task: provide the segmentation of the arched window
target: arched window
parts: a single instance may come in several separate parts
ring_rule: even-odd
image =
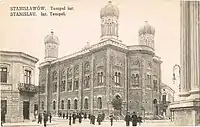
[[[118,78],[117,72],[115,72],[114,81],[116,84],[117,82],[117,76]]]
[[[55,70],[53,73],[53,92],[56,92],[57,90],[57,72]]]
[[[90,76],[85,76],[84,84],[84,88],[89,88],[89,86]]]
[[[103,73],[102,71],[101,73],[101,83],[103,83],[104,82]]]
[[[88,109],[88,100],[89,99],[85,98],[84,103],[84,109]]]
[[[8,71],[7,67],[0,67],[0,74],[1,78],[0,76],[0,82],[7,83],[7,73],[8,73],[7,69]]]
[[[121,73],[119,71],[118,73],[118,78],[117,83],[120,84]]]
[[[64,109],[64,100],[62,100],[61,103],[61,109]]]
[[[61,74],[61,81],[62,79],[61,84],[61,90],[60,88],[61,92],[64,91],[65,91],[66,79],[65,70],[63,70]]]
[[[56,108],[56,101],[53,101],[53,110],[57,109]]]
[[[139,74],[136,74],[135,77],[135,83],[138,84],[139,82]]]
[[[68,100],[67,103],[67,109],[70,109],[71,105],[70,100]]]
[[[44,101],[42,101],[42,110],[44,110]]]
[[[74,109],[77,109],[78,107],[78,100],[76,98],[74,101]]]
[[[97,104],[98,109],[102,109],[102,98],[100,97],[98,97]]]
[[[157,104],[157,100],[155,98],[153,101],[153,104]]]

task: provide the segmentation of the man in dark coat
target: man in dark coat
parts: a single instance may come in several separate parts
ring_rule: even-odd
[[[79,118],[78,116],[79,120],[79,123],[83,122],[82,121],[82,115],[81,114],[83,113],[79,113]]]
[[[72,116],[70,112],[69,117],[69,124],[71,127],[71,120]]]
[[[87,119],[87,115],[85,111],[84,115],[84,119]]]
[[[102,116],[103,122],[105,118],[105,113],[103,111]]]
[[[131,118],[129,113],[128,111],[125,117],[126,125],[126,126],[130,126],[130,124]]]
[[[49,119],[51,124],[52,116],[50,112],[49,115],[50,118]]]
[[[111,126],[113,125],[113,117],[114,117],[111,112],[110,118]]]
[[[43,115],[44,117],[44,127],[46,127],[46,124],[48,120],[48,114],[46,112],[45,110]]]
[[[67,111],[66,115],[66,119],[68,119],[68,115],[69,115]]]
[[[40,112],[38,115],[38,125],[39,123],[42,124],[42,114]]]
[[[137,120],[138,122],[137,117],[137,116],[135,112],[133,112],[132,119],[132,126],[137,126]]]
[[[76,117],[77,115],[75,113],[75,112],[72,114],[73,124],[75,124]]]
[[[88,117],[88,119],[91,119],[91,114],[89,112]]]
[[[99,113],[97,117],[98,126],[99,125],[101,125],[102,117],[103,116]]]
[[[63,120],[65,117],[65,113],[63,113]]]
[[[95,115],[90,116],[92,117],[92,124],[95,125],[95,119],[96,119]]]

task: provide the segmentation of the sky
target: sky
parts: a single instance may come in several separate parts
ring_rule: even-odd
[[[0,36],[1,40],[0,45],[0,50],[17,51],[27,53],[39,59],[39,62],[36,64],[36,68],[44,59],[45,52],[44,45],[44,37],[50,33],[52,28],[56,36],[58,36],[60,41],[59,50],[59,57],[67,55],[80,50],[86,45],[86,42],[90,42],[90,44],[97,44],[100,40],[100,35],[101,31],[100,26],[100,12],[101,8],[108,4],[108,0],[0,0]],[[179,0],[112,0],[112,3],[118,7],[120,12],[119,17],[119,39],[126,45],[138,45],[138,31],[140,27],[144,25],[144,21],[148,21],[155,29],[155,51],[156,55],[160,56],[163,62],[162,65],[162,82],[170,86],[175,90],[179,89],[177,83],[173,84],[172,80],[173,66],[180,63],[180,5]],[[17,6],[33,6],[45,6],[48,13],[50,10],[50,6],[58,7],[65,6],[70,6],[75,8],[71,11],[67,11],[67,15],[62,17],[54,17],[50,16],[44,17],[39,16],[35,17],[20,17],[10,16],[10,7]],[[36,71],[36,80],[35,84],[38,84],[38,68]],[[40,11],[36,12],[40,14]],[[176,73],[178,73],[177,69]]]

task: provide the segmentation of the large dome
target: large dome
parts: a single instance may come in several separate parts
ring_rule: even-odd
[[[150,34],[155,35],[155,28],[153,26],[149,25],[147,21],[145,21],[145,25],[140,28],[139,31],[139,35],[144,34]]]
[[[111,1],[109,1],[107,5],[101,9],[100,14],[101,19],[103,17],[110,16],[114,16],[119,17],[119,8],[118,10],[117,6],[113,5]]]
[[[55,43],[59,44],[59,40],[57,36],[53,34],[55,33],[52,31],[51,30],[51,34],[47,35],[44,40],[45,44],[48,43]]]

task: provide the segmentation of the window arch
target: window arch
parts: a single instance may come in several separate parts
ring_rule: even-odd
[[[61,109],[64,109],[64,100],[62,100],[61,103]]]
[[[84,103],[84,109],[88,109],[88,98],[85,98]]]
[[[67,100],[67,109],[70,109],[71,105],[71,101],[69,100]]]
[[[61,75],[61,81],[62,79],[61,84],[61,92],[64,91],[65,91],[66,81],[66,77],[65,70],[63,68]]]
[[[53,93],[57,91],[57,72],[55,70],[53,73]]]
[[[78,107],[78,100],[76,98],[74,101],[74,109],[77,109]]]
[[[100,97],[98,97],[97,101],[97,105],[98,109],[102,109],[102,98]]]
[[[56,108],[56,101],[53,101],[53,110],[57,109]]]

